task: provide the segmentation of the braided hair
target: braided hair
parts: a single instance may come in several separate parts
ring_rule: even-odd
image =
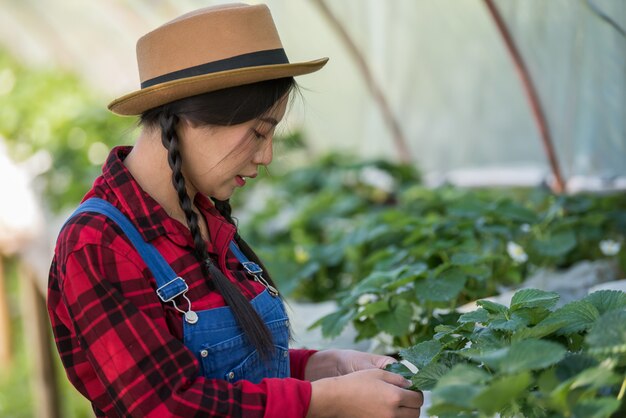
[[[187,225],[193,238],[194,246],[193,254],[200,263],[203,273],[211,279],[216,288],[232,311],[235,318],[247,337],[263,358],[268,359],[274,351],[272,336],[265,324],[250,302],[213,262],[209,256],[206,244],[201,234],[197,214],[193,209],[192,201],[186,190],[186,184],[182,169],[182,161],[177,130],[178,123],[183,118],[205,125],[214,125],[227,126],[245,122],[261,116],[283,97],[296,87],[294,78],[286,78],[230,88],[182,99],[145,112],[141,117],[140,124],[147,127],[159,127],[161,134],[161,142],[168,152],[168,163],[172,171],[172,182],[177,194],[180,206],[184,213]],[[243,239],[236,232],[235,241],[243,253],[251,260],[260,265],[264,272],[264,277],[272,286],[276,287],[260,259]],[[231,207],[228,200],[224,201],[213,198],[214,206],[228,222],[236,226],[231,214]]]

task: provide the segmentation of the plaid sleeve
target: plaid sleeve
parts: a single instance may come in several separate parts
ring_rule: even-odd
[[[107,247],[95,245],[86,245],[70,254],[65,261],[63,268],[64,273],[59,281],[60,307],[51,306],[51,312],[66,312],[65,330],[61,330],[63,321],[53,321],[55,333],[65,342],[56,340],[70,380],[79,381],[83,392],[93,403],[95,408],[107,416],[184,417],[206,416],[225,417],[304,417],[307,411],[311,392],[310,384],[296,379],[265,379],[257,385],[243,380],[232,385],[225,380],[198,378],[199,367],[196,359],[190,351],[163,326],[154,322],[149,313],[151,309],[159,309],[158,299],[143,305],[141,310],[124,296],[115,280],[107,280],[106,277],[142,277],[141,270],[124,256]],[[80,349],[67,352],[69,340],[76,340]]]
[[[301,349],[290,349],[290,368],[291,376],[300,380],[304,380],[306,366],[310,357],[317,352],[317,350]]]

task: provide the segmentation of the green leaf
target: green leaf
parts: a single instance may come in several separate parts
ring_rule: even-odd
[[[620,310],[613,310],[606,313],[600,317],[590,330],[585,340],[590,347],[590,352],[595,353],[626,353],[626,309]]]
[[[352,319],[353,313],[352,311],[347,311],[342,310],[332,313],[321,318],[308,328],[311,329],[321,325],[322,330],[322,334],[327,338],[332,338],[340,335],[343,330],[350,320]]]
[[[597,366],[598,362],[597,360],[590,356],[582,353],[577,353],[568,355],[555,366],[555,376],[561,381],[568,380],[587,369],[593,367]]]
[[[500,314],[487,324],[488,328],[500,331],[514,332],[528,325],[528,320],[523,317],[514,314],[513,313],[510,318],[506,318],[504,314]]]
[[[430,415],[431,414],[441,415],[441,411],[454,411],[454,408],[450,408],[450,406],[457,407],[471,411],[473,398],[479,393],[482,387],[465,383],[466,384],[461,384],[446,386],[438,386],[433,389],[432,394],[432,406],[429,410]]]
[[[532,224],[537,221],[537,214],[531,210],[524,207],[516,203],[506,200],[508,201],[503,201],[498,204],[497,213],[499,216],[504,217],[511,220],[516,221]]]
[[[621,404],[620,400],[612,398],[601,398],[597,399],[586,399],[579,402],[573,407],[573,412],[575,417],[596,418],[604,418],[612,416],[613,413],[617,412]]]
[[[475,254],[471,253],[457,253],[452,255],[450,262],[451,262],[451,265],[458,266],[469,266],[477,264],[480,260],[480,257]]]
[[[438,341],[430,340],[431,341],[426,341],[413,346],[407,349],[404,349],[399,352],[401,358],[408,361],[419,369],[423,368],[435,358],[441,351],[444,347]]]
[[[430,363],[421,369],[413,376],[412,381],[414,386],[420,390],[432,390],[436,384],[439,379],[450,370],[447,366],[439,363]]]
[[[428,266],[424,263],[411,263],[413,264],[407,265],[405,271],[396,278],[391,280],[386,287],[389,290],[394,290],[409,283],[411,283],[428,271]]]
[[[503,376],[493,380],[488,387],[484,389],[473,399],[472,404],[481,411],[491,415],[499,412],[509,404],[515,401],[525,390],[531,383],[531,376],[529,372],[524,372],[518,374]]]
[[[537,307],[549,309],[555,305],[559,298],[558,293],[545,291],[537,289],[520,289],[512,296],[510,309],[512,311],[523,308],[533,308]]]
[[[583,299],[584,300],[590,302],[598,310],[601,315],[609,311],[626,307],[626,292],[615,290],[601,290],[592,293]]]
[[[460,363],[455,365],[453,368],[439,379],[437,386],[472,384],[482,384],[488,382],[492,379],[491,375],[480,368],[469,364]]]
[[[524,340],[513,343],[510,347],[506,347],[499,349],[478,354],[470,352],[460,354],[466,355],[473,359],[484,363],[491,368],[499,370],[504,373],[511,374],[527,371],[542,369],[558,362],[565,356],[566,350],[559,344],[550,341],[536,340]]]
[[[533,242],[533,248],[540,254],[545,257],[557,258],[563,256],[576,247],[577,243],[576,235],[573,231],[570,230],[558,233],[546,239]]]
[[[508,312],[509,309],[504,305],[485,299],[481,300],[479,300],[475,303],[479,306],[483,308],[488,311],[488,312],[493,314],[503,312]]]
[[[620,378],[608,368],[602,364],[598,366],[589,368],[584,370],[570,380],[570,389],[574,389],[582,387],[600,388],[616,384],[622,381]]]
[[[459,294],[464,288],[466,282],[466,278],[462,271],[453,268],[445,271],[437,277],[428,277],[427,279],[416,282],[415,289],[417,296],[420,300],[435,302],[448,302],[457,298]]]
[[[458,320],[459,323],[486,323],[489,319],[489,313],[485,308],[480,308],[474,311],[468,312],[460,316]]]
[[[359,314],[362,316],[373,316],[379,313],[389,311],[390,309],[388,301],[389,300],[383,299],[378,301],[369,303],[365,305],[363,310]]]
[[[387,271],[375,271],[358,283],[351,291],[351,295],[355,297],[365,293],[378,293],[389,283],[397,279],[400,274],[406,269],[403,266],[396,269]]]
[[[553,328],[553,324],[560,324],[560,327],[553,331],[558,335],[567,335],[587,330],[593,325],[600,316],[598,310],[589,302],[580,300],[569,303],[553,312],[536,327]]]
[[[389,311],[378,313],[373,319],[380,330],[399,337],[405,335],[409,332],[413,315],[413,308],[410,302],[399,298]]]
[[[398,374],[409,380],[413,377],[414,373],[406,366],[400,362],[396,362],[390,364],[385,367],[385,370],[388,371]]]

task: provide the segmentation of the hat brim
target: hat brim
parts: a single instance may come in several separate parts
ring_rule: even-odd
[[[231,87],[269,80],[302,75],[314,72],[322,68],[327,63],[328,57],[315,60],[297,63],[277,64],[242,68],[200,75],[166,82],[132,92],[114,100],[108,105],[108,109],[117,114],[125,116],[139,115],[148,110],[179,99]]]

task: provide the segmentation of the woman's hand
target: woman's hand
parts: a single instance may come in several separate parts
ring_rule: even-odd
[[[362,370],[373,369],[383,369],[389,364],[397,362],[391,357],[361,352],[353,350],[336,350],[332,349],[318,352],[309,358],[305,371],[305,379],[311,381],[329,377],[341,376]]]
[[[420,409],[423,403],[423,395],[419,392],[410,391],[406,389],[411,383],[398,374],[373,368],[375,369],[361,370],[339,377],[321,379],[312,383],[312,395],[307,418],[364,418],[368,417],[379,418],[417,418],[420,414]]]

